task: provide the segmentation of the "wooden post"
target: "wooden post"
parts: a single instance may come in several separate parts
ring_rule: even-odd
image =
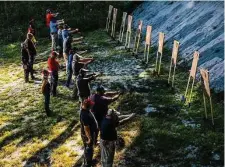
[[[117,13],[117,9],[115,8],[113,8],[113,13],[112,26],[111,36],[114,38],[115,38],[115,31],[116,21]]]
[[[106,26],[106,30],[108,33],[110,24],[111,15],[113,7],[112,5],[109,5],[108,18],[107,16]]]
[[[133,53],[137,53],[138,51],[139,45],[141,34],[143,22],[142,20],[139,20],[138,27],[136,33],[134,42]]]
[[[157,70],[157,66],[158,68],[158,76],[160,73],[161,63],[163,51],[164,37],[165,37],[164,33],[160,32],[159,31],[159,35],[158,48],[156,60],[156,72]],[[159,66],[158,63],[158,58],[160,59],[159,62]],[[160,54],[160,56],[157,55]]]
[[[149,55],[150,49],[150,45],[148,45],[147,48],[147,59],[146,63],[148,63]]]
[[[137,34],[135,36],[133,49],[133,54],[135,52],[136,46]]]
[[[122,20],[120,28],[119,41],[120,42],[122,43],[124,30],[125,26],[125,25],[127,14],[126,12],[123,12]]]
[[[144,62],[145,60],[146,53],[147,45],[147,44],[145,44],[144,53]]]
[[[191,101],[193,88],[195,79],[193,77],[193,80],[190,93],[188,102],[190,103]]]
[[[161,66],[162,54],[160,52],[160,58],[158,71],[158,76],[160,74]]]
[[[172,64],[173,60],[172,59],[174,58],[171,57],[170,69],[169,72],[168,83],[169,85],[171,74]]]
[[[174,68],[172,80],[172,87],[174,87],[174,83],[175,73],[176,65],[175,63]]]
[[[174,41],[172,53],[171,60],[170,68],[169,72],[168,83],[170,82],[171,74],[171,70],[173,64],[174,68],[172,78],[172,88],[174,85],[175,71],[177,60],[179,46],[179,42],[175,40]]]
[[[188,90],[191,77],[189,74],[189,77],[186,89],[185,94],[185,98],[187,95]]]
[[[206,120],[208,116],[207,117],[207,112],[206,101],[204,91],[203,92],[203,99],[204,103],[205,115]]]
[[[210,105],[211,111],[212,123],[214,126],[214,121],[213,110],[212,103],[211,96],[209,97],[210,101]]]
[[[159,54],[158,50],[157,53],[156,60],[155,71],[157,71],[158,58],[158,52]]]
[[[139,34],[137,43],[136,54],[138,52],[139,46],[141,35],[140,36]]]

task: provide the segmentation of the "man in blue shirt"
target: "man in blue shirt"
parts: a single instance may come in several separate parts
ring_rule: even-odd
[[[64,23],[62,22],[57,22],[56,18],[54,17],[53,17],[50,22],[50,31],[52,42],[52,50],[56,50],[56,45],[57,39],[58,27],[57,29],[58,24]]]

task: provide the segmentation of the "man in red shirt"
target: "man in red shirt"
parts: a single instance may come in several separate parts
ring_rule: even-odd
[[[51,19],[54,17],[56,17],[58,14],[59,13],[53,14],[50,9],[47,9],[46,12],[46,26],[49,27]]]
[[[58,76],[59,64],[57,60],[56,59],[59,54],[55,51],[53,51],[51,55],[51,57],[49,57],[48,62],[48,68],[51,75],[51,83],[50,81],[52,95],[55,96],[56,96],[56,92],[58,80]]]

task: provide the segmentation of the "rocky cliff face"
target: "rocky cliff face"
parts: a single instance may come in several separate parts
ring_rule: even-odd
[[[188,2],[150,2],[145,2],[140,5],[133,13],[133,28],[136,28],[138,24],[138,20],[143,20],[144,25],[143,29],[143,33],[145,34],[147,25],[151,25],[153,27],[152,36],[152,44],[157,46],[158,38],[158,32],[165,32],[165,46],[172,49],[173,40],[177,40],[180,42],[179,57],[181,62],[181,57],[189,62],[193,61],[192,60],[194,51],[196,50],[200,52],[200,57],[198,67],[203,67],[209,70],[210,74],[210,86],[217,91],[222,91],[224,88],[224,2],[196,2],[192,1]]]

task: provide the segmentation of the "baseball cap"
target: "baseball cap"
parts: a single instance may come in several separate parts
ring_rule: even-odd
[[[89,106],[93,106],[94,104],[94,102],[89,98],[88,98],[84,100],[83,103],[84,104]]]
[[[102,86],[98,86],[96,90],[98,92],[105,92],[105,88]]]

